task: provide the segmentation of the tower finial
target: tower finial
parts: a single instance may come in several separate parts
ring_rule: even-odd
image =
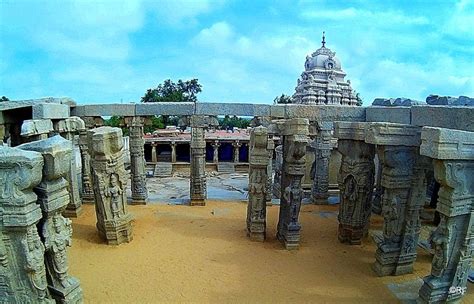
[[[326,44],[325,39],[325,31],[323,31],[322,42],[322,47],[325,47],[325,42]]]

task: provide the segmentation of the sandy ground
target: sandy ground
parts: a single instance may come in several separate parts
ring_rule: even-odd
[[[134,239],[131,243],[118,246],[109,246],[99,239],[95,226],[95,214],[93,205],[84,205],[85,213],[73,221],[73,245],[69,251],[70,273],[80,279],[86,303],[175,303],[179,302],[214,303],[400,303],[388,287],[389,284],[413,281],[429,273],[431,258],[424,250],[420,250],[413,274],[397,277],[376,277],[371,269],[374,259],[375,245],[369,238],[360,246],[348,246],[337,242],[337,206],[321,206],[307,205],[302,207],[300,219],[302,225],[301,248],[297,251],[285,251],[275,237],[279,206],[268,207],[267,240],[264,244],[247,240],[245,229],[246,204],[209,201],[205,207],[174,206],[162,205],[130,206],[129,211],[135,215]],[[470,286],[464,304],[474,300],[474,288]],[[372,217],[372,228],[380,228],[382,220],[378,217]]]

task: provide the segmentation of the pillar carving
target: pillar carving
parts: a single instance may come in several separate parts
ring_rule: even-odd
[[[51,120],[47,119],[39,119],[35,120],[24,120],[21,126],[21,131],[20,135],[22,136],[24,142],[30,142],[39,140],[47,138],[49,133],[53,130],[53,124]],[[2,139],[3,141],[3,136]]]
[[[275,161],[275,171],[273,181],[273,186],[272,191],[273,197],[278,198],[282,197],[281,196],[281,180],[283,161],[283,147],[282,145],[278,145],[275,149],[276,158]]]
[[[371,204],[374,182],[374,167],[375,147],[364,142],[365,138],[365,131],[366,123],[354,122],[335,122],[335,135],[338,139],[338,149],[342,156],[341,166],[339,171],[338,180],[340,195],[339,213],[338,218],[339,222],[338,237],[341,242],[352,244],[360,244],[363,237],[367,235],[371,212]]]
[[[470,132],[438,128],[424,127],[422,131],[422,143],[420,153],[434,159],[434,172],[436,181],[441,184],[437,207],[440,217],[440,223],[430,237],[431,245],[435,252],[432,262],[431,274],[424,278],[424,283],[419,292],[419,303],[430,303],[453,302],[459,301],[466,291],[467,278],[471,267],[474,247],[474,133]]]
[[[370,123],[366,136],[366,142],[377,145],[377,153],[383,167],[381,184],[384,189],[384,194],[382,200],[382,214],[384,218],[382,239],[377,241],[376,261],[373,268],[379,276],[392,275],[399,275],[413,272],[413,264],[416,258],[416,250],[420,227],[420,214],[424,201],[424,193],[426,189],[425,173],[427,160],[419,155],[420,135],[420,128],[408,125],[389,123]]]
[[[79,281],[68,273],[69,268],[67,256],[67,247],[71,246],[72,236],[72,231],[71,220],[63,217],[62,214],[69,202],[68,185],[67,180],[64,178],[69,170],[69,164],[72,151],[70,143],[59,135],[43,140],[21,145],[17,148],[41,153],[44,161],[42,181],[34,190],[38,196],[38,202],[43,214],[43,219],[38,227],[45,250],[45,259],[48,288],[52,297],[58,302],[63,303],[82,303],[83,299],[82,292]]]
[[[49,293],[44,260],[44,254],[45,248],[38,234],[36,225],[42,217],[41,209],[37,203],[37,196],[32,189],[39,184],[42,178],[43,158],[40,153],[2,146],[0,146],[0,204],[2,208],[0,227],[0,299],[9,303],[54,303]]]
[[[94,195],[92,185],[90,167],[90,156],[88,146],[87,135],[87,131],[88,130],[84,129],[79,131],[79,146],[81,155],[82,165],[82,191],[81,195],[82,199],[82,203],[93,204],[94,202]]]
[[[258,241],[264,241],[266,237],[266,202],[267,182],[268,150],[268,132],[266,128],[262,126],[252,129],[250,136],[249,159],[249,170],[248,199],[249,197],[247,212],[247,236],[249,236],[251,240]]]
[[[177,143],[174,141],[172,141],[171,144],[171,161],[172,163],[176,163],[176,147]]]
[[[218,157],[218,149],[220,145],[219,141],[217,140],[216,139],[212,145],[213,149],[213,163],[217,164],[219,162]]]
[[[132,204],[146,204],[148,199],[148,193],[146,185],[145,160],[144,155],[144,142],[143,134],[144,118],[136,116],[126,118],[126,123],[128,124],[130,132],[129,139],[129,144],[131,168],[131,182]]]
[[[238,141],[236,141],[232,143],[233,147],[233,162],[235,163],[239,163],[239,148],[243,145]]]
[[[132,216],[126,209],[127,202],[126,191],[127,179],[127,174],[124,167],[123,152],[124,148],[121,128],[100,127],[88,131],[89,147],[91,155],[91,170],[95,200],[95,206],[97,221],[96,225],[100,236],[110,245],[116,245],[132,241]]]
[[[64,120],[58,121],[54,126],[55,131],[57,132],[66,139],[70,141],[72,149],[71,159],[69,163],[70,169],[66,178],[68,182],[69,186],[69,193],[70,199],[68,205],[64,211],[64,215],[67,217],[78,217],[82,212],[82,202],[81,198],[79,194],[79,182],[77,176],[77,170],[76,157],[75,153],[76,149],[77,141],[75,137],[80,131],[85,129],[85,124],[83,120],[78,117],[71,117]]]
[[[305,158],[308,130],[308,119],[292,119],[285,122],[283,132],[283,161],[281,181],[281,188],[282,190],[280,202],[280,211],[277,232],[277,237],[285,246],[287,250],[298,249],[300,237],[300,230],[301,226],[298,220],[302,197],[303,194],[301,181],[305,171]]]
[[[157,143],[153,142],[151,144],[151,151],[152,161],[153,163],[157,163]]]
[[[312,199],[314,204],[327,204],[329,195],[328,191],[329,189],[329,162],[332,148],[331,141],[331,134],[333,127],[333,122],[316,122],[317,134],[312,144],[315,151],[315,160],[311,172],[313,181],[312,190]]]
[[[382,177],[382,164],[380,160],[379,160],[375,170],[377,170],[375,186],[375,191],[373,196],[372,207],[372,211],[375,213],[380,215],[382,211],[382,204],[381,206],[383,192],[383,188],[381,183]]]
[[[206,117],[195,115],[191,117],[191,143],[190,147],[191,151],[191,157],[190,196],[190,205],[205,205],[205,200],[207,197],[207,192],[205,170],[205,150],[206,144],[204,135],[205,135]]]
[[[272,178],[273,172],[273,168],[272,163],[275,146],[272,135],[269,135],[269,137],[267,145],[268,158],[267,171],[266,192],[266,198],[265,198],[267,207],[272,205],[272,190],[273,182]]]

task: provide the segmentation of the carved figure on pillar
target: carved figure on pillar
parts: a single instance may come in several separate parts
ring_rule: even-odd
[[[269,159],[267,167],[267,171],[266,192],[266,205],[271,207],[272,203],[272,198],[273,176],[273,168],[272,163],[275,146],[272,135],[269,135],[269,137],[267,147],[268,157]]]
[[[148,193],[146,185],[145,163],[144,152],[144,144],[143,133],[144,117],[130,117],[125,119],[130,129],[129,144],[131,167],[131,180],[132,200],[132,204],[146,204],[148,199]]]
[[[232,143],[233,147],[233,161],[234,163],[238,163],[240,162],[239,151],[239,150],[242,145],[242,144],[238,141]]]
[[[285,122],[283,133],[283,161],[281,183],[282,192],[280,202],[280,210],[278,226],[277,237],[285,246],[289,250],[299,248],[300,230],[301,227],[298,221],[299,211],[301,204],[302,195],[301,180],[305,172],[305,161],[306,147],[308,140],[308,119],[292,119]]]
[[[374,192],[372,203],[372,211],[377,214],[381,214],[382,210],[382,202],[381,204],[383,192],[383,188],[381,184],[382,176],[382,165],[379,159],[376,168],[376,173],[377,171],[376,177],[375,194]]]
[[[90,156],[88,148],[87,135],[87,131],[88,130],[84,129],[79,131],[79,146],[81,155],[82,165],[82,190],[81,197],[83,203],[94,204],[94,195],[92,187],[91,175],[90,166]]]
[[[172,141],[171,144],[171,161],[172,163],[176,163],[176,147],[177,143],[174,141]]]
[[[207,198],[207,194],[205,170],[205,151],[206,143],[204,137],[204,129],[207,125],[207,119],[203,116],[195,115],[191,117],[191,157],[190,196],[190,205],[205,205],[205,199]]]
[[[217,164],[219,161],[218,153],[218,149],[220,145],[219,141],[217,140],[216,139],[212,145],[213,147],[213,163]]]
[[[329,162],[332,148],[331,141],[331,134],[333,127],[333,122],[317,122],[316,125],[318,132],[313,143],[312,144],[315,150],[315,160],[311,172],[313,181],[312,194],[313,203],[318,204],[327,204],[329,195],[328,191],[329,189]]]
[[[267,166],[269,161],[267,148],[268,144],[268,130],[264,127],[260,126],[252,129],[250,136],[249,161],[249,182],[248,193],[249,199],[247,211],[247,234],[251,240],[260,241],[264,241],[266,237],[266,193],[267,189],[266,185],[267,181]]]
[[[89,143],[89,148],[91,152],[91,165],[96,205],[97,226],[100,236],[110,244],[115,245],[131,241],[133,237],[132,235],[131,214],[127,212],[126,205],[127,201],[125,187],[126,187],[127,175],[124,167],[123,154],[123,141],[121,129],[109,127],[100,127],[88,131]]]
[[[283,161],[283,149],[282,151],[283,146],[282,145],[278,145],[275,149],[276,158],[275,159],[275,171],[273,181],[272,193],[274,198],[280,198],[281,196],[281,180]]]

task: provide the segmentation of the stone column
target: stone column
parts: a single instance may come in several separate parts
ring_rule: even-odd
[[[72,236],[71,220],[63,217],[62,214],[69,202],[68,183],[65,177],[70,169],[69,165],[72,151],[70,142],[58,135],[47,139],[21,145],[17,148],[41,153],[44,161],[42,181],[34,190],[38,196],[38,202],[43,214],[43,218],[38,228],[45,247],[46,272],[48,279],[48,288],[53,298],[60,303],[83,303],[82,291],[78,280],[68,274],[69,267],[67,256],[67,247],[71,246]]]
[[[437,209],[440,215],[440,223],[430,237],[431,243],[435,253],[432,262],[431,274],[425,277],[419,293],[419,303],[434,303],[455,302],[459,301],[466,291],[467,277],[470,271],[474,250],[474,132],[427,127],[422,129],[422,143],[420,149],[420,153],[434,159],[435,180],[441,184]]]
[[[97,219],[97,228],[100,236],[110,245],[116,245],[132,241],[132,215],[128,213],[126,208],[127,202],[126,191],[127,179],[127,174],[124,167],[123,153],[124,147],[121,128],[100,127],[88,131],[88,136],[89,148],[91,155],[91,170],[95,200],[95,207]]]
[[[26,120],[22,122],[21,129],[21,135],[23,138],[23,142],[30,142],[39,140],[47,138],[49,133],[53,130],[53,124],[51,120],[47,119],[39,119],[37,120]]]
[[[265,199],[267,207],[272,205],[272,193],[273,179],[272,181],[273,170],[272,166],[273,154],[275,147],[275,146],[272,135],[269,135],[267,147],[268,157],[267,171],[266,192],[266,197]]]
[[[218,149],[220,145],[219,141],[217,140],[216,139],[212,145],[213,147],[213,163],[217,164],[219,162],[218,157]]]
[[[335,135],[338,139],[338,149],[342,156],[341,166],[339,171],[338,180],[340,195],[339,215],[338,216],[339,224],[338,237],[341,242],[351,244],[361,244],[361,239],[367,235],[372,208],[371,204],[374,182],[375,165],[374,167],[375,147],[364,142],[365,138],[365,129],[368,123],[360,122],[335,122]]]
[[[372,211],[375,213],[380,215],[382,211],[382,207],[381,204],[383,192],[383,188],[381,184],[382,176],[382,164],[379,158],[378,164],[376,167],[377,172],[376,176],[375,191],[373,198],[372,205]]]
[[[206,119],[202,116],[195,115],[191,117],[191,143],[190,147],[191,151],[191,161],[190,165],[191,169],[190,182],[190,205],[192,206],[197,205],[204,206],[207,196],[207,192],[205,170],[205,150],[206,144],[204,136],[205,134]]]
[[[268,154],[267,145],[268,147],[268,130],[262,126],[253,128],[250,134],[249,157],[249,170],[248,199],[249,197],[247,212],[247,236],[249,236],[251,240],[258,241],[264,241],[266,237],[266,206],[267,178]]]
[[[136,117],[126,117],[126,123],[128,124],[130,132],[129,139],[130,160],[131,166],[131,180],[132,204],[138,205],[139,204],[146,204],[148,199],[148,193],[146,185],[145,160],[144,155],[144,143],[143,132],[144,118],[135,116]]]
[[[273,186],[272,191],[273,197],[278,198],[282,197],[281,196],[281,180],[283,161],[283,147],[282,145],[278,145],[275,149],[276,158],[275,163],[275,172],[273,180]]]
[[[176,163],[176,143],[177,142],[173,141],[171,143],[171,161],[172,163]]]
[[[384,188],[384,192],[382,204],[382,214],[384,218],[383,231],[383,237],[377,241],[376,261],[373,268],[379,276],[404,274],[413,272],[413,264],[416,258],[416,250],[420,227],[420,214],[424,201],[424,193],[426,189],[425,170],[426,160],[418,154],[420,142],[420,128],[414,126],[391,123],[370,123],[366,133],[366,143],[377,144],[377,152],[383,167],[381,184]]]
[[[239,163],[239,148],[243,145],[238,141],[232,143],[234,149],[233,150],[233,162],[235,163]]]
[[[65,217],[78,217],[82,212],[82,203],[81,198],[79,194],[79,183],[77,177],[77,169],[75,153],[75,144],[77,143],[74,137],[80,131],[85,129],[85,124],[83,120],[78,117],[71,117],[64,120],[61,120],[56,123],[54,127],[56,132],[59,132],[61,136],[69,140],[73,151],[71,155],[70,165],[70,169],[66,178],[68,182],[69,186],[69,192],[70,200],[68,205],[64,212]]]
[[[300,207],[303,194],[302,189],[301,180],[305,172],[305,159],[308,130],[308,119],[292,119],[286,121],[282,130],[283,140],[283,161],[281,183],[282,194],[281,192],[279,219],[277,233],[277,237],[285,246],[287,250],[298,249],[300,236],[300,224],[298,221]]]
[[[151,146],[152,150],[151,151],[152,161],[153,163],[157,163],[157,152],[156,150],[157,144],[153,142],[152,141]]]
[[[94,195],[92,187],[91,175],[90,164],[90,156],[88,148],[87,135],[87,131],[88,130],[84,129],[79,131],[79,146],[81,155],[82,165],[82,194],[81,192],[82,203],[94,204]]]
[[[0,299],[6,303],[54,303],[49,294],[45,268],[44,255],[45,248],[38,234],[36,225],[42,217],[41,209],[37,203],[37,196],[32,189],[39,184],[42,178],[43,158],[40,153],[2,146],[0,146],[0,204],[2,208],[0,226]]]
[[[331,141],[331,133],[333,126],[333,122],[317,122],[316,125],[318,132],[315,139],[312,144],[315,151],[315,159],[314,166],[312,170],[313,187],[312,188],[312,199],[314,204],[327,204],[329,195],[328,191],[329,185],[329,162],[332,148]]]

